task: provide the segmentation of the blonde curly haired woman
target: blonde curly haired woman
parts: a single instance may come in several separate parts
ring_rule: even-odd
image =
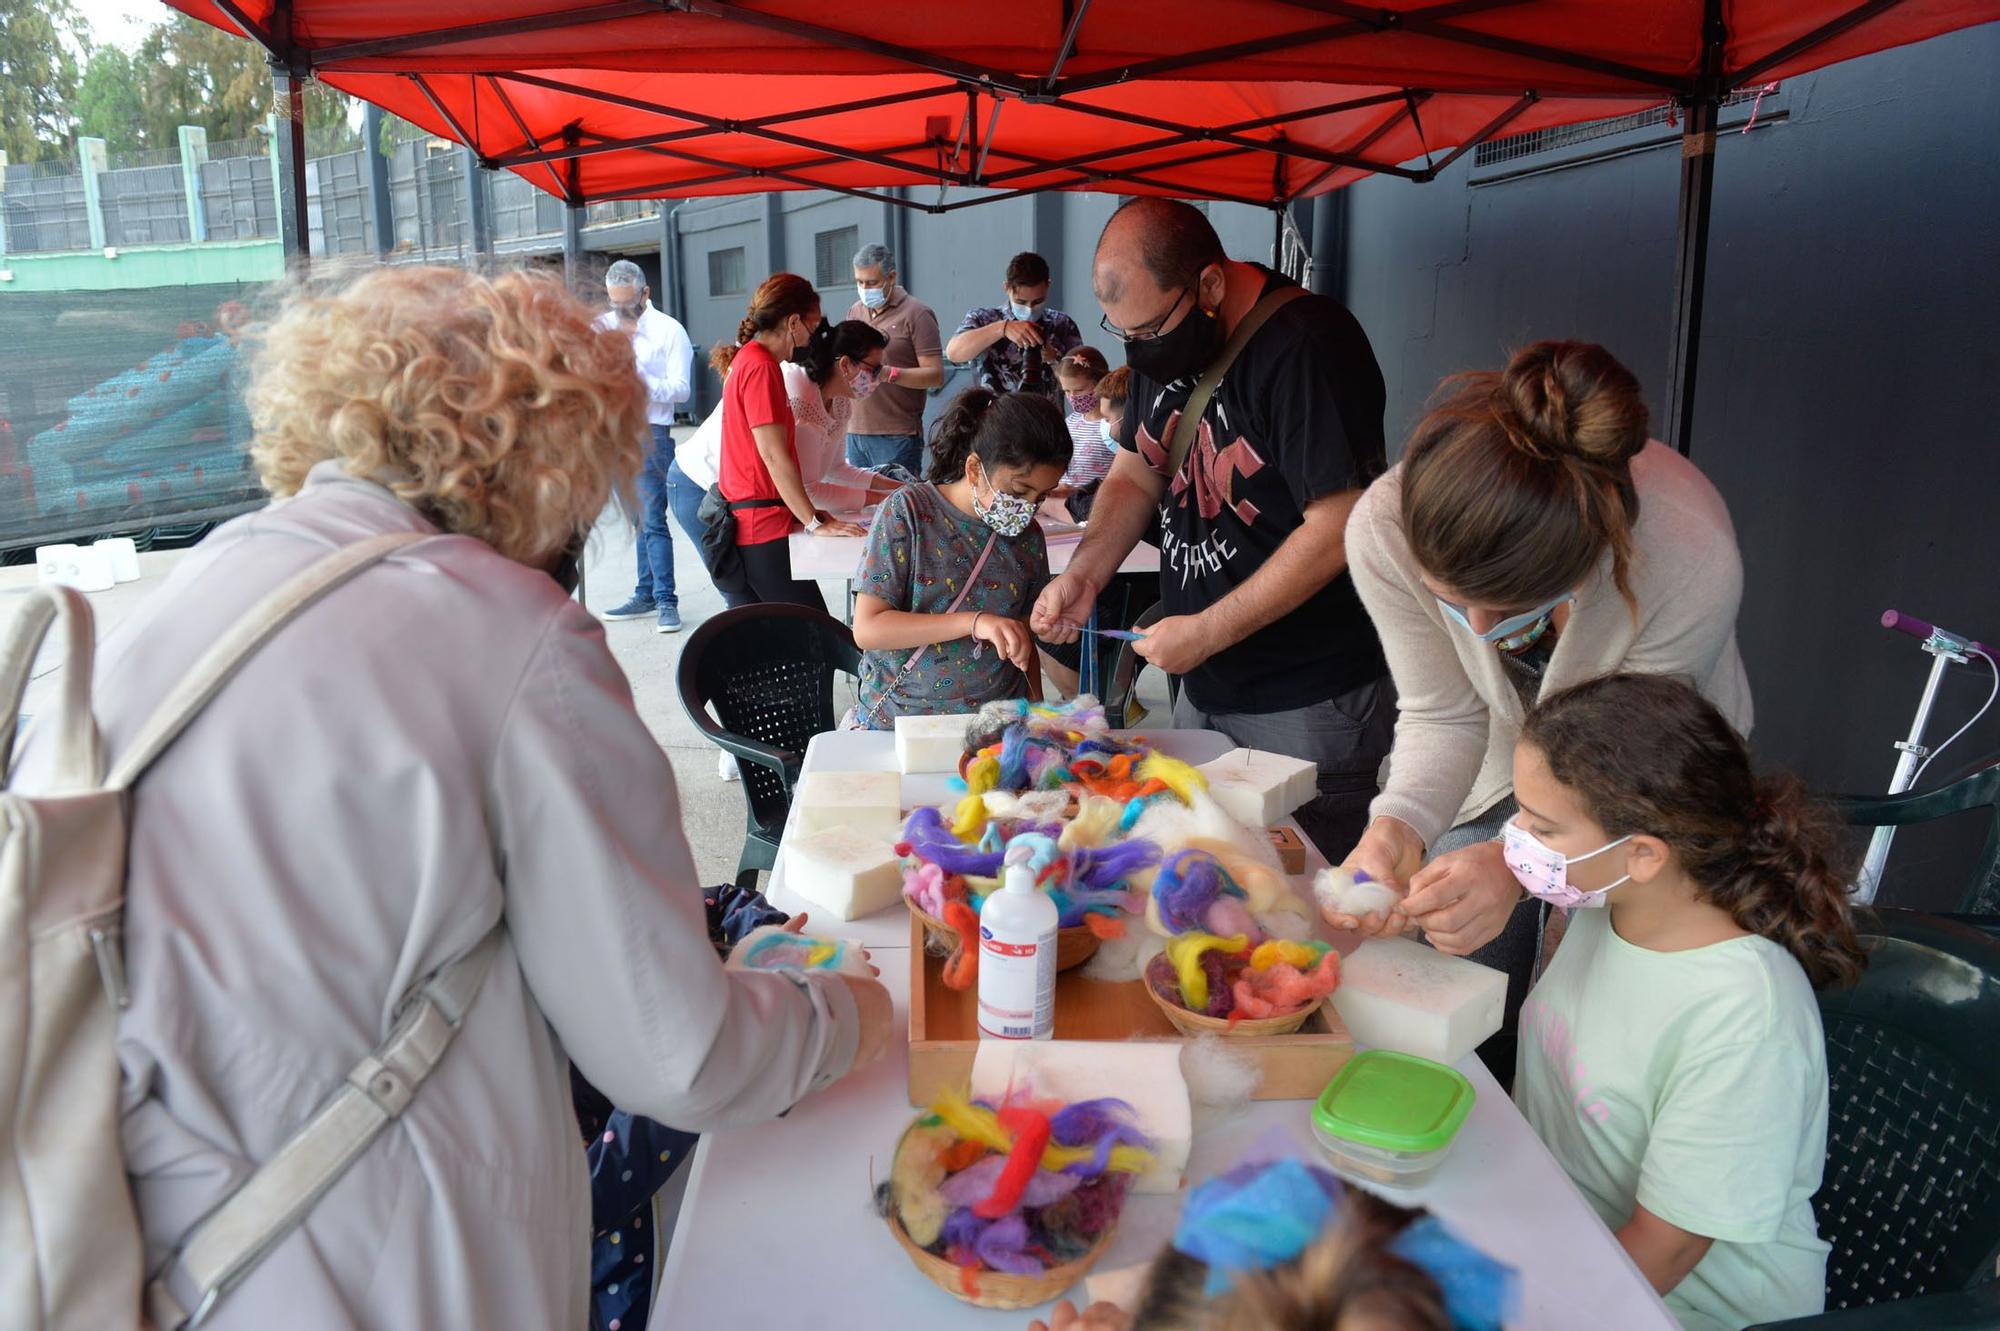
[[[505,938],[453,1045],[405,1111],[203,1324],[208,1329],[577,1326],[586,1303],[590,1192],[569,1093],[566,1058],[621,1107],[694,1131],[771,1117],[880,1052],[890,1024],[888,995],[876,982],[724,972],[713,957],[667,759],[640,719],[598,624],[550,575],[640,461],[646,410],[625,337],[600,331],[555,280],[408,267],[375,271],[340,292],[297,299],[265,332],[252,390],[256,466],[278,502],[216,530],[105,646],[96,673],[98,714],[111,760],[199,653],[259,597],[334,549],[388,532],[425,534],[306,610],[253,658],[136,787],[131,828],[126,939],[132,1002],[121,1018],[125,1152],[153,1265],[229,1187],[305,1122],[389,1027],[398,995],[504,922]]]

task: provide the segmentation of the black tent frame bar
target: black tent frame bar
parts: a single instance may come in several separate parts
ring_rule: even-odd
[[[1774,69],[1896,7],[1902,0],[1864,0],[1819,27],[1733,71],[1727,68],[1722,0],[1704,0],[1700,69],[1691,78],[1465,27],[1454,21],[1533,0],[1445,0],[1401,13],[1349,0],[1281,0],[1332,22],[1099,71],[1066,75],[1092,0],[1063,0],[1063,35],[1047,75],[1032,77],[753,9],[731,0],[621,0],[314,49],[294,45],[291,0],[277,0],[268,26],[250,19],[236,0],[214,0],[231,22],[268,51],[280,94],[296,109],[302,81],[316,74],[401,73],[460,141],[481,151],[431,81],[465,77],[475,125],[482,81],[522,137],[518,146],[479,160],[485,168],[543,166],[570,209],[564,250],[571,250],[583,205],[600,201],[673,196],[748,178],[825,191],[936,215],[1051,190],[1115,183],[1283,210],[1344,169],[1428,182],[1547,97],[1664,95],[1685,109],[1665,438],[1684,454],[1689,453],[1714,180],[1718,109],[1732,91],[1761,82]],[[391,60],[490,38],[650,16],[673,23],[689,14],[871,56],[948,79],[949,83],[845,103],[735,120],[583,87],[537,74],[497,68],[426,77]],[[1089,91],[1259,55],[1387,32],[1510,55],[1566,72],[1590,74],[1614,83],[1585,94],[1560,86],[1524,88],[1507,108],[1441,158],[1418,168],[1367,158],[1366,151],[1408,119],[1422,132],[1421,104],[1450,87],[1406,88],[1221,126],[1190,125],[1075,100]],[[999,112],[1008,98],[1161,132],[1160,136],[1070,159],[1050,160],[995,148]],[[778,127],[957,93],[966,93],[967,107],[955,140],[940,137],[881,151],[843,147]],[[579,122],[538,140],[505,90],[511,81],[680,121],[684,127],[619,140],[589,133]],[[591,193],[581,188],[581,159],[627,149],[711,168],[711,175]],[[1272,157],[1272,192],[1268,198],[1229,195],[1172,178],[1177,168],[1253,153]],[[1394,108],[1342,150],[1324,149],[1286,137],[1286,128],[1375,105]],[[812,155],[753,168],[674,146],[718,135],[745,136]],[[940,186],[938,202],[925,204],[895,185],[884,192],[838,184],[814,172],[856,162]],[[305,160],[300,149],[284,155],[291,177],[280,193],[304,220]],[[1112,167],[1122,159],[1192,144],[1217,145],[1170,161]],[[1288,166],[1297,160],[1321,168],[1294,188]],[[946,189],[992,188],[980,197],[946,202]],[[304,232],[287,237],[287,258],[304,259]],[[983,142],[977,114],[981,95],[993,99]],[[988,159],[1014,164],[988,176]]]

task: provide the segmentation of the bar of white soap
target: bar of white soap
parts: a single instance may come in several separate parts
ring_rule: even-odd
[[[808,832],[845,828],[893,843],[900,837],[903,823],[900,774],[892,772],[855,772],[815,771],[804,774],[794,793],[794,829]]]
[[[903,883],[902,867],[890,841],[843,827],[790,835],[785,842],[785,887],[805,901],[844,920],[858,919],[899,902]]]
[[[904,774],[958,773],[968,726],[974,718],[972,713],[948,714],[898,716],[895,720],[895,739],[899,770]]]
[[[1154,1168],[1134,1181],[1134,1190],[1143,1193],[1172,1193],[1178,1190],[1188,1162],[1193,1130],[1191,1098],[1180,1065],[1180,1041],[1006,1041],[980,1040],[970,1080],[973,1096],[996,1101],[1011,1089],[1032,1088],[1033,1093],[1071,1102],[1112,1096],[1133,1106],[1136,1126],[1153,1141]]]
[[[1209,792],[1216,802],[1237,821],[1254,828],[1264,828],[1280,822],[1316,796],[1318,771],[1314,762],[1260,750],[1239,749],[1199,767],[1209,784]]]
[[[1366,941],[1343,959],[1332,1003],[1355,1041],[1364,1046],[1397,1051],[1453,1065],[1502,1026],[1507,974],[1461,957],[1450,956],[1409,938],[1383,938]]]

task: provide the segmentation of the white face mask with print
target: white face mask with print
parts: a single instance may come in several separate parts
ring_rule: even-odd
[[[1031,500],[993,490],[990,502],[982,499],[975,484],[973,498],[974,513],[1001,537],[1013,538],[1022,535],[1034,520],[1037,505]]]
[[[1585,891],[1570,885],[1567,879],[1567,866],[1598,856],[1632,839],[1631,835],[1619,838],[1583,855],[1569,856],[1550,847],[1510,819],[1502,828],[1503,858],[1511,872],[1529,894],[1563,908],[1605,907],[1608,893],[1632,879],[1629,873],[1603,888]]]

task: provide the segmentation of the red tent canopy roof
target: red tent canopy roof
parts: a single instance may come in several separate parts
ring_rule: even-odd
[[[924,184],[982,191],[949,207],[1045,188],[1109,189],[1272,203],[1333,189],[1373,170],[1428,179],[1450,155],[1488,137],[1728,91],[2000,17],[2000,0],[1394,0],[1382,7],[1332,0],[1012,0],[1004,12],[959,0],[886,9],[824,0],[624,0],[564,8],[550,0],[292,0],[170,0],[191,15],[259,39],[280,64],[377,103],[574,202],[804,188],[862,191]]]

